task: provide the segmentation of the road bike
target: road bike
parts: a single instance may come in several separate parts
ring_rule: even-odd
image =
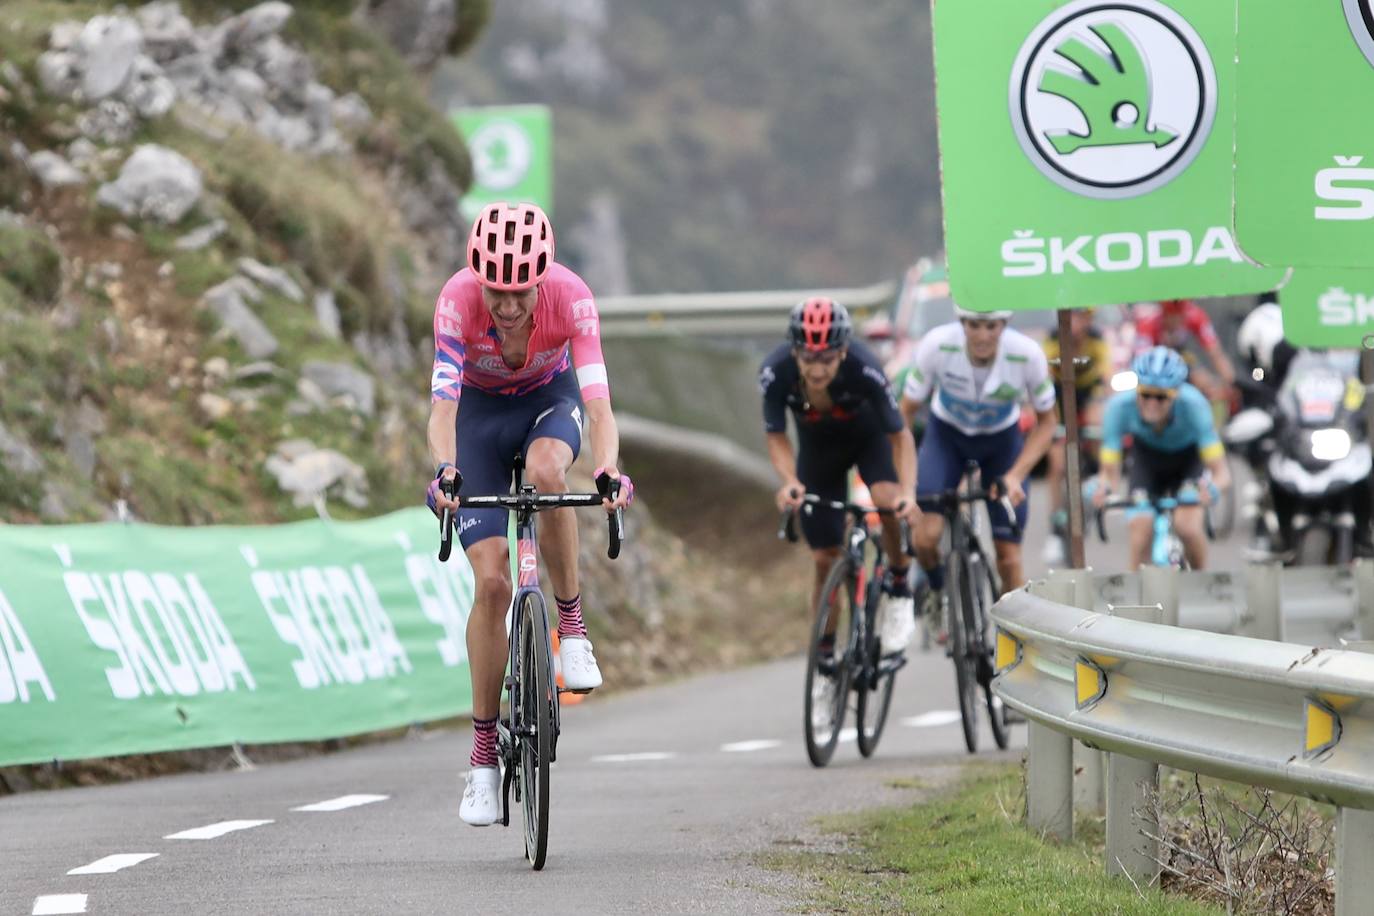
[[[886,563],[880,540],[870,530],[868,516],[893,516],[892,510],[828,500],[809,494],[803,498],[803,511],[819,507],[844,512],[850,518],[841,555],[832,567],[822,587],[810,641],[804,685],[804,733],[808,757],[813,765],[821,768],[829,762],[840,739],[851,691],[855,694],[856,738],[861,755],[866,758],[874,754],[888,717],[897,671],[906,664],[905,654],[882,655],[875,621]],[[796,509],[784,511],[778,535],[792,542],[797,542]],[[910,556],[910,536],[906,522],[900,523],[902,551]],[[822,651],[828,641],[833,647],[827,652]]]
[[[550,764],[555,761],[560,725],[558,693],[563,689],[556,687],[548,610],[540,588],[534,514],[556,508],[602,506],[603,498],[615,499],[620,483],[604,473],[597,478],[597,494],[541,494],[523,480],[524,458],[515,456],[512,491],[509,495],[457,496],[457,503],[464,508],[504,508],[515,513],[515,523],[508,534],[510,555],[515,558],[516,590],[510,607],[508,668],[503,687],[508,694],[506,714],[497,723],[497,747],[502,766],[502,826],[509,826],[511,793],[523,809],[526,855],[534,870],[544,868],[549,834]],[[608,517],[608,557],[616,559],[624,542],[623,511],[618,509]],[[454,518],[446,508],[440,519],[441,543],[438,559],[446,562],[451,553]],[[441,484],[450,499],[454,498],[451,480]]]
[[[1005,706],[990,688],[994,671],[989,610],[1002,592],[995,564],[989,560],[979,535],[979,519],[970,507],[976,503],[998,501],[1006,511],[1011,526],[1016,527],[1015,513],[1008,497],[995,496],[974,482],[979,464],[968,461],[960,487],[917,497],[922,510],[939,512],[945,516],[948,548],[945,552],[944,612],[949,636],[946,651],[954,662],[961,722],[967,751],[976,753],[978,743],[978,692],[981,687],[995,743],[1003,750],[1008,746],[1010,735]]]
[[[1149,511],[1153,515],[1150,564],[1159,567],[1171,567],[1183,570],[1190,569],[1183,545],[1174,528],[1173,516],[1176,508],[1199,505],[1200,501],[1195,486],[1182,487],[1177,494],[1167,495],[1152,498],[1142,490],[1133,491],[1129,496],[1107,500],[1095,513],[1100,542],[1108,543],[1104,517],[1106,512],[1119,509]],[[1204,529],[1209,540],[1216,539],[1210,512],[1204,512]]]

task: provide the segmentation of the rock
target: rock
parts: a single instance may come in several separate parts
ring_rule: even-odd
[[[68,20],[55,24],[49,31],[49,49],[63,51],[72,49],[81,36],[85,23],[73,20]]]
[[[256,130],[270,140],[288,150],[299,151],[307,149],[314,139],[314,133],[309,124],[303,117],[289,116],[282,116],[276,109],[268,108],[253,123]]]
[[[293,449],[294,457],[288,457],[279,445],[277,452],[266,460],[265,469],[276,478],[278,485],[283,491],[293,495],[293,501],[296,506],[310,505],[317,494],[328,494],[331,490],[337,492],[346,503],[357,508],[366,508],[368,483],[365,470],[340,453],[331,449],[317,449],[305,441],[306,450]]]
[[[39,512],[44,519],[51,521],[59,521],[67,519],[70,515],[70,511],[68,507],[68,492],[54,481],[49,480],[44,483],[43,489],[44,493],[40,503]]]
[[[318,291],[313,300],[314,309],[318,324],[326,336],[332,339],[342,339],[341,318],[334,292],[328,289]]]
[[[233,380],[237,382],[255,381],[267,378],[274,378],[283,374],[284,370],[272,362],[266,361],[256,361],[244,365],[235,369],[232,374]]]
[[[451,37],[458,26],[457,0],[368,0],[365,7],[368,19],[408,61],[411,65],[423,70],[432,68],[444,57]]]
[[[223,88],[228,95],[241,103],[247,111],[254,112],[267,104],[266,98],[269,87],[265,80],[254,71],[243,67],[231,67],[224,72],[222,79]]]
[[[227,225],[223,219],[216,219],[178,238],[174,244],[175,249],[182,251],[196,251],[202,249],[216,240],[226,231]]]
[[[107,144],[125,144],[132,139],[137,128],[137,118],[133,109],[124,102],[112,99],[106,99],[93,109],[86,110],[78,117],[77,127],[81,135],[92,140]]]
[[[72,99],[81,87],[81,69],[76,56],[70,52],[49,50],[38,57],[36,66],[39,83],[44,92],[57,98]]]
[[[100,149],[95,144],[85,137],[80,137],[67,146],[67,157],[74,167],[84,170],[93,168],[100,163]]]
[[[279,349],[279,342],[247,304],[239,286],[231,279],[210,289],[203,296],[202,303],[216,315],[227,330],[251,358],[260,359],[270,356]]]
[[[40,473],[44,466],[37,452],[24,441],[8,431],[4,425],[0,422],[0,462],[8,472],[27,475]]]
[[[292,15],[292,9],[289,4],[278,0],[271,0],[257,5],[226,21],[216,28],[217,38],[225,51],[242,51],[260,43],[279,32]]]
[[[227,380],[230,375],[230,368],[227,358],[216,356],[206,361],[203,367],[203,370],[207,378],[217,381]]]
[[[85,176],[61,156],[51,151],[43,150],[31,155],[28,164],[30,170],[44,187],[50,189],[84,184],[87,180]]]
[[[197,398],[197,405],[205,419],[211,423],[216,422],[230,414],[234,407],[234,402],[227,398],[210,392],[204,392]]]
[[[294,302],[301,303],[305,301],[305,293],[284,269],[270,267],[250,258],[239,258],[238,267],[241,272],[263,286],[274,290]]]
[[[297,382],[297,392],[302,400],[296,402],[296,414],[300,415],[330,408],[329,399],[323,388],[316,382],[309,378],[300,378]]]
[[[333,127],[333,111],[332,107],[335,97],[334,91],[317,82],[311,82],[305,89],[305,105],[307,122],[316,134],[323,134]]]
[[[297,104],[304,104],[304,89],[314,80],[314,70],[308,55],[286,44],[279,36],[272,35],[254,49],[254,54],[257,60],[256,70],[281,97]]]
[[[145,51],[156,61],[163,63],[194,53],[196,49],[195,39],[196,35],[192,22],[181,12],[179,4],[173,0],[163,0],[146,4],[137,10],[135,15],[143,31]]]
[[[135,62],[142,50],[143,32],[135,21],[123,16],[95,16],[86,23],[73,47],[74,52],[80,60],[82,69],[81,91],[87,101],[98,101],[114,95],[122,89],[133,73]]]
[[[350,131],[357,133],[367,129],[374,122],[374,117],[370,108],[362,97],[357,92],[351,92],[346,95],[334,99],[331,105],[331,112],[334,123]]]
[[[137,216],[168,224],[178,223],[198,201],[202,193],[201,173],[188,159],[173,150],[153,144],[139,146],[125,163],[116,181],[102,186],[97,195],[97,203],[115,209],[127,217]]]
[[[222,282],[219,286],[229,288],[235,291],[248,302],[257,304],[262,301],[263,293],[252,281],[245,277],[236,275]]]
[[[302,381],[314,382],[329,397],[340,397],[351,401],[354,409],[370,417],[375,411],[375,382],[370,375],[348,364],[322,361],[307,361],[302,369]]]
[[[161,117],[169,112],[177,100],[177,88],[152,58],[141,55],[135,62],[133,74],[121,97],[132,106],[143,119],[153,119]]]

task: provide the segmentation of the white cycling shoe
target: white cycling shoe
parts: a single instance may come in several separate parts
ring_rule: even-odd
[[[459,811],[460,819],[471,826],[488,826],[500,820],[500,801],[499,794],[500,772],[498,767],[474,767],[468,773]]]
[[[903,651],[911,643],[917,628],[914,613],[914,602],[911,596],[896,596],[884,594],[880,598],[875,621],[878,632],[882,654],[889,655]]]
[[[1067,562],[1067,557],[1064,543],[1058,536],[1051,534],[1044,543],[1041,557],[1044,564],[1052,568],[1061,568]]]
[[[582,637],[565,637],[560,639],[559,655],[565,690],[574,691],[589,691],[602,685],[603,680],[589,640]]]

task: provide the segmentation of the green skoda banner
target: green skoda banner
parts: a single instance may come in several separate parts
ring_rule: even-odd
[[[1359,347],[1365,338],[1374,334],[1374,269],[1295,268],[1289,281],[1280,291],[1279,300],[1283,315],[1284,337],[1295,346],[1321,347]]]
[[[323,739],[460,714],[471,709],[464,632],[472,594],[472,574],[460,552],[445,565],[436,561],[437,526],[427,510],[413,509],[358,523],[312,521],[273,527],[168,528],[146,525],[0,526],[0,765],[245,743]]]
[[[1285,272],[1246,264],[1231,235],[1234,4],[1214,0],[981,0],[937,0],[934,15],[938,115],[948,263],[954,300],[974,309],[1040,309],[1142,300],[1250,293],[1278,287]]]
[[[552,119],[549,108],[540,104],[460,109],[451,113],[454,122],[467,141],[473,164],[474,182],[461,204],[464,217],[472,220],[482,205],[499,200],[530,201],[551,212],[553,203]]]
[[[1305,266],[1374,267],[1374,20],[1370,0],[1324,0],[1320,2],[1280,2],[1276,0],[1240,0],[1238,7],[1238,88],[1235,169],[1235,230],[1243,252],[1260,263]]]

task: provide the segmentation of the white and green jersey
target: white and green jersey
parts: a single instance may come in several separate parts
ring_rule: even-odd
[[[984,435],[999,432],[1017,423],[1021,401],[1027,398],[1038,413],[1050,410],[1055,405],[1055,396],[1047,360],[1041,347],[1024,334],[1010,328],[1003,329],[995,360],[988,367],[974,367],[968,358],[963,325],[957,321],[934,328],[925,335],[918,346],[904,389],[905,397],[924,402],[929,401],[934,415],[967,435]]]

